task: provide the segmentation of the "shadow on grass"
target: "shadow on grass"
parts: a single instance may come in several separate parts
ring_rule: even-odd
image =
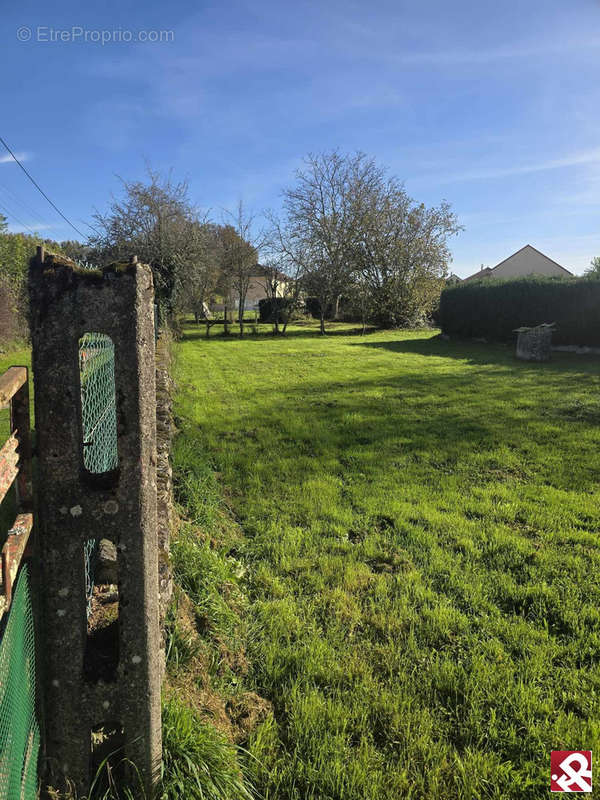
[[[543,363],[525,362],[517,360],[514,354],[514,343],[482,343],[465,340],[445,340],[438,336],[417,339],[396,339],[381,341],[352,342],[351,344],[398,353],[456,359],[472,364],[486,365],[495,364],[530,372],[565,371],[566,367],[582,372],[597,371],[599,359],[597,355],[557,352],[553,352],[551,361]]]
[[[501,354],[494,362],[487,352],[482,370],[468,368],[450,373],[433,368],[407,372],[401,362],[383,378],[361,377],[359,372],[351,378],[288,381],[285,393],[260,392],[232,405],[223,417],[210,419],[213,434],[219,441],[219,449],[231,452],[236,462],[257,464],[270,453],[276,453],[277,469],[283,469],[289,487],[321,473],[323,461],[333,469],[364,471],[372,477],[411,467],[419,472],[423,483],[438,482],[443,476],[460,475],[470,484],[481,484],[491,480],[532,481],[564,488],[575,485],[589,489],[596,480],[592,462],[582,464],[577,474],[571,474],[567,459],[563,465],[547,458],[531,470],[532,451],[550,446],[570,452],[573,436],[591,427],[595,418],[574,419],[562,401],[580,379],[592,378],[598,365],[586,364],[591,374],[557,365],[520,365],[516,373],[511,354]],[[401,345],[425,346],[427,354],[437,354],[422,341],[386,343],[402,354]],[[263,433],[256,420],[271,420],[270,433]],[[205,426],[195,424],[199,437],[204,435]]]
[[[275,335],[270,329],[270,323],[262,323],[259,334],[253,334],[249,329],[249,325],[245,326],[246,330],[242,338],[239,334],[239,327],[233,325],[230,334],[226,335],[221,330],[212,333],[207,338],[205,327],[195,329],[187,324],[180,338],[181,342],[187,342],[201,340],[207,342],[213,341],[226,342],[238,342],[242,340],[269,342],[278,339],[284,341],[290,339],[306,338],[326,340],[331,337],[350,336],[363,336],[362,326],[353,328],[343,327],[326,329],[325,335],[321,334],[318,329],[313,326],[295,326],[284,334]],[[381,330],[371,327],[366,329],[364,335],[373,334]]]
[[[502,474],[520,480],[531,480],[529,448],[547,447],[550,440],[569,451],[571,436],[581,433],[597,419],[598,409],[574,407],[573,391],[581,389],[585,395],[598,372],[598,359],[559,352],[550,363],[538,364],[516,361],[511,345],[451,341],[413,331],[414,338],[387,338],[385,332],[376,337],[348,336],[348,329],[339,332],[346,337],[345,345],[382,352],[383,373],[375,363],[345,356],[337,347],[331,350],[332,358],[341,360],[338,380],[331,363],[306,375],[286,372],[284,385],[271,391],[245,392],[241,402],[232,404],[223,417],[211,417],[212,435],[220,439],[219,448],[238,453],[242,463],[249,453],[259,460],[271,451],[291,483],[300,457],[304,476],[318,473],[322,459],[346,468],[356,459],[373,475],[419,463],[424,482],[459,471],[465,473],[468,483],[479,483]],[[568,474],[551,458],[539,466],[536,480],[565,488]],[[591,463],[581,468],[576,483],[588,487],[593,478]],[[273,342],[272,355],[281,352],[271,336],[260,335],[252,341]],[[263,437],[259,420],[271,420],[271,432]],[[190,384],[182,391],[201,392],[203,387]],[[318,331],[300,331],[299,335],[319,337]]]

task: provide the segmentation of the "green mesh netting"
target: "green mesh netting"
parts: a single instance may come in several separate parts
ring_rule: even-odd
[[[114,469],[118,466],[114,365],[114,345],[109,336],[95,332],[85,333],[79,341],[79,358],[83,436],[83,459],[85,468],[95,474],[104,473]],[[85,543],[84,549],[87,613],[89,618],[94,586],[94,576],[97,547],[97,541],[92,538]]]
[[[37,770],[40,745],[40,731],[36,711],[36,674],[34,628],[28,569],[26,564],[21,570],[15,589],[6,627],[0,645],[0,798],[8,800],[36,800],[38,782]]]
[[[115,469],[118,465],[114,364],[114,346],[110,337],[100,333],[91,332],[85,334],[79,341],[79,357],[83,435],[83,459],[85,468],[92,473],[103,473]]]

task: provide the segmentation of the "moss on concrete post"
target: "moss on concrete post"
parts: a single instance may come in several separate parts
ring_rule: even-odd
[[[38,500],[40,559],[43,573],[44,697],[49,784],[63,790],[70,780],[80,795],[88,792],[93,765],[93,742],[124,745],[117,759],[128,758],[142,774],[147,795],[151,796],[160,765],[161,751],[160,704],[160,651],[158,591],[156,452],[156,415],[153,286],[151,270],[137,261],[86,272],[67,260],[45,254],[41,248],[30,266],[29,283],[31,312],[38,468]],[[118,459],[118,468],[96,475],[85,467],[81,391],[81,337],[91,332],[110,337],[114,346],[114,377]],[[106,538],[117,546],[118,612],[115,640],[109,642],[112,673],[101,662],[102,653],[94,649],[89,656],[90,633],[86,613],[86,576],[83,556],[86,543]]]

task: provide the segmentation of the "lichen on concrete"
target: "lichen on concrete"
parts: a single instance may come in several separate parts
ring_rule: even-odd
[[[120,728],[124,731],[125,755],[145,777],[149,796],[161,756],[160,704],[161,646],[159,629],[156,446],[156,411],[153,283],[150,267],[138,263],[116,264],[99,271],[86,270],[61,257],[44,255],[43,250],[31,263],[29,276],[38,466],[38,537],[43,574],[44,688],[47,763],[57,773],[49,776],[59,789],[71,781],[81,796],[90,789],[90,735],[107,721],[105,703],[118,710]],[[80,338],[89,331],[110,335],[115,347],[115,375],[119,468],[103,476],[91,476],[84,467],[78,353]],[[107,682],[99,671],[97,680],[84,661],[89,638],[86,614],[86,593],[83,549],[86,541],[103,538],[112,542],[118,554],[118,661],[113,679]],[[60,765],[68,764],[68,774],[61,774]],[[58,595],[67,586],[71,592],[65,596]],[[133,656],[140,656],[140,663],[132,663]]]

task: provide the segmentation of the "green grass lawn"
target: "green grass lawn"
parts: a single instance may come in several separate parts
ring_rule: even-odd
[[[557,353],[549,365],[517,363],[507,347],[441,341],[429,332],[381,332],[362,337],[339,328],[324,339],[305,329],[291,329],[289,337],[203,338],[203,329],[187,326],[177,352],[179,435],[174,453],[180,489],[194,519],[211,528],[215,486],[208,472],[214,471],[223,502],[245,533],[227,552],[245,594],[250,687],[272,702],[274,711],[248,738],[249,771],[260,793],[269,800],[542,798],[549,792],[550,749],[593,749],[598,743],[600,712],[600,365],[597,359]]]

